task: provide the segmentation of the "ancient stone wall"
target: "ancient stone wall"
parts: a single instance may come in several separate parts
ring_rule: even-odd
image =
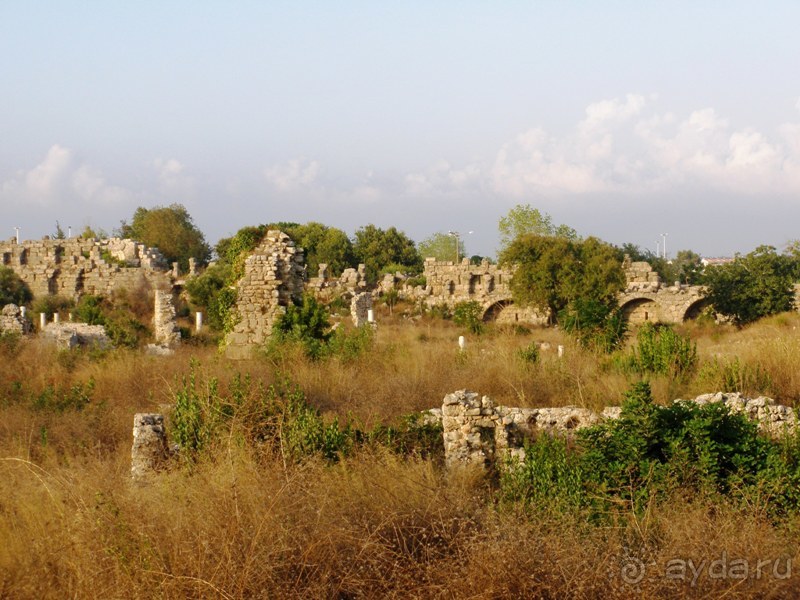
[[[104,327],[100,325],[90,325],[83,323],[49,323],[40,331],[44,338],[57,344],[59,348],[66,349],[71,349],[77,347],[87,347],[106,348],[111,345],[111,341],[108,337]]]
[[[601,413],[573,406],[544,408],[518,408],[495,406],[491,398],[464,389],[445,396],[442,407],[429,412],[430,418],[441,419],[446,462],[450,465],[464,464],[469,465],[491,466],[502,454],[524,458],[524,439],[541,432],[566,434],[598,423],[606,419],[619,417],[621,407],[608,407]],[[763,397],[749,399],[738,393],[718,393],[702,395],[692,400],[675,400],[675,402],[694,402],[702,405],[712,402],[722,402],[733,412],[743,412],[767,434],[775,436],[785,431],[792,431],[797,425],[797,417],[790,407],[776,404],[772,399]]]
[[[366,292],[362,292],[355,295],[351,301],[351,317],[355,326],[359,327],[368,323],[368,312],[372,307],[372,295]]]
[[[10,268],[27,284],[34,296],[59,295],[75,298],[85,293],[107,296],[120,289],[135,289],[143,280],[148,282],[155,288],[167,289],[172,287],[172,282],[163,257],[158,251],[131,240],[115,238],[99,240],[91,239],[70,238],[61,240],[24,241],[18,244],[13,240],[0,243],[0,264]]]
[[[262,345],[268,340],[275,322],[293,300],[300,301],[303,292],[305,268],[302,249],[296,248],[294,243],[285,233],[275,230],[270,230],[261,243],[245,261],[244,275],[237,285],[237,301],[235,306],[236,324],[226,338],[226,355],[231,358],[248,358],[251,354],[252,349]]]

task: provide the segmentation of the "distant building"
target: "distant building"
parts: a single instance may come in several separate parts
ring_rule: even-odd
[[[727,257],[704,257],[701,259],[701,263],[704,267],[711,266],[717,266],[733,262],[735,258]]]

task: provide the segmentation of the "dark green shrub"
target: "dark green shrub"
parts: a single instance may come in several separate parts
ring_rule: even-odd
[[[483,311],[481,305],[476,301],[458,302],[454,307],[452,319],[458,325],[464,327],[474,334],[481,334],[484,330],[484,324],[482,320]]]
[[[29,288],[17,274],[10,267],[0,266],[0,307],[10,303],[18,305],[24,305],[32,299],[32,294]]]
[[[531,364],[539,363],[540,357],[539,346],[537,342],[532,342],[527,346],[519,350],[517,354],[523,362]]]
[[[584,347],[607,353],[617,349],[624,339],[627,328],[625,320],[620,310],[614,305],[594,299],[586,299],[578,298],[569,304],[558,316],[559,323],[569,333]]]
[[[294,342],[302,345],[308,357],[315,360],[321,358],[332,335],[328,309],[309,295],[304,295],[301,304],[292,304],[287,307],[286,311],[277,321],[273,327],[271,347],[287,342]]]

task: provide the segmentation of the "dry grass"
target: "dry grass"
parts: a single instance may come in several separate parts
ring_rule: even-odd
[[[489,483],[466,473],[446,474],[431,462],[366,449],[332,467],[315,461],[295,466],[255,457],[234,439],[224,441],[204,462],[165,473],[146,486],[131,486],[128,477],[132,413],[167,410],[174,389],[195,358],[206,375],[227,382],[239,371],[266,385],[285,374],[302,387],[311,403],[328,413],[352,416],[368,426],[437,405],[447,392],[466,387],[493,396],[498,403],[529,406],[575,404],[596,408],[618,402],[630,380],[549,329],[523,333],[496,331],[468,339],[467,353],[457,352],[458,329],[447,323],[383,318],[373,352],[349,362],[334,359],[313,363],[294,353],[274,363],[264,359],[231,364],[211,348],[188,347],[165,359],[121,350],[102,356],[60,354],[35,342],[0,349],[0,598],[287,598],[461,598],[798,597],[798,578],[777,579],[771,562],[759,579],[754,576],[758,560],[781,561],[778,574],[784,573],[787,557],[800,572],[796,522],[771,523],[755,508],[749,513],[677,499],[638,518],[631,516],[609,527],[592,526],[568,516],[527,515],[496,506]],[[771,393],[788,404],[800,395],[800,318],[786,314],[739,331],[687,329],[697,340],[702,365],[733,360],[768,373]],[[35,403],[51,387],[60,393],[92,381],[91,400],[80,410]],[[683,383],[652,380],[659,400],[710,391],[697,376]],[[723,559],[746,561],[752,573],[746,580],[710,577],[709,564]],[[522,362],[517,351],[535,341],[566,345],[565,358],[544,351],[538,364]],[[665,576],[674,561],[691,559],[695,568],[705,564],[694,583]],[[626,559],[644,563],[647,577],[634,586],[620,576]]]

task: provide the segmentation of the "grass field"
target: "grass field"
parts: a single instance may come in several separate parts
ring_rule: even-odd
[[[748,508],[679,493],[640,512],[620,507],[613,520],[597,525],[569,512],[538,511],[502,502],[495,483],[471,472],[445,472],[438,457],[393,452],[378,444],[366,444],[333,463],[314,456],[294,462],[277,452],[262,452],[232,428],[218,436],[195,461],[182,460],[144,486],[129,482],[132,419],[135,412],[170,412],[176,395],[194,365],[201,387],[215,378],[224,391],[239,373],[265,388],[279,380],[294,382],[325,420],[349,421],[365,429],[398,422],[403,415],[438,406],[447,392],[465,388],[492,396],[496,403],[514,406],[578,405],[595,409],[617,404],[637,376],[617,370],[610,359],[582,350],[553,328],[518,332],[491,328],[482,336],[468,336],[467,351],[459,353],[456,340],[463,332],[448,321],[382,316],[372,347],[354,358],[309,361],[297,347],[245,362],[228,362],[213,346],[185,345],[169,358],[152,357],[133,350],[63,353],[33,340],[4,340],[0,349],[0,597],[17,598],[385,598],[597,598],[662,597],[791,598],[800,595],[797,515],[771,516],[758,498]],[[764,394],[793,407],[800,395],[800,316],[786,313],[738,331],[730,327],[688,325],[680,330],[697,342],[699,364],[687,378],[649,377],[657,403],[714,391],[742,391],[752,396]],[[537,341],[552,344],[536,363],[522,359],[519,352]],[[554,348],[565,345],[565,356],[559,360]]]

